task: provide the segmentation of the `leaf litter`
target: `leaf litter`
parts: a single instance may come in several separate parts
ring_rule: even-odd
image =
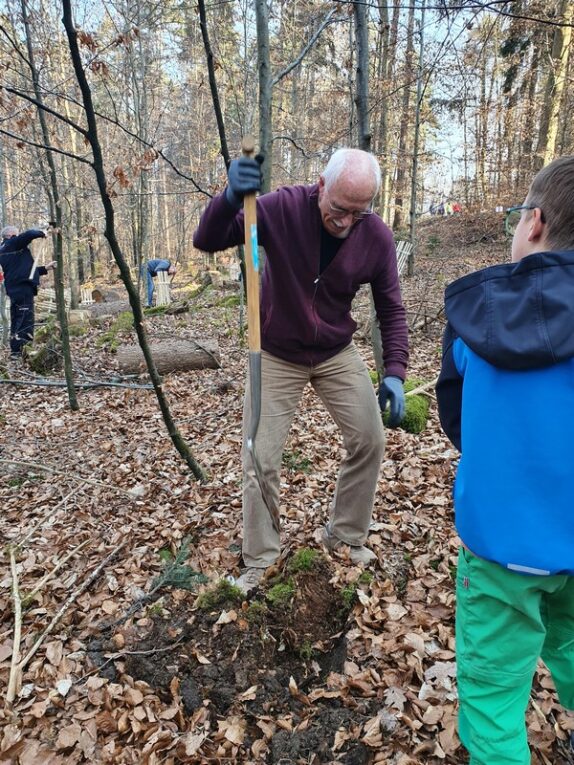
[[[290,433],[282,475],[282,557],[253,597],[199,607],[204,594],[239,573],[241,532],[241,418],[246,352],[238,337],[238,308],[219,306],[220,292],[203,292],[187,317],[150,316],[147,327],[152,336],[215,337],[222,351],[222,369],[169,374],[163,383],[179,429],[210,478],[203,486],[195,482],[172,448],[151,390],[94,388],[80,393],[80,412],[70,412],[62,389],[1,386],[3,439],[0,466],[1,529],[5,547],[0,583],[0,682],[5,693],[10,671],[14,621],[8,548],[16,546],[18,584],[24,598],[21,655],[26,655],[74,591],[81,592],[51,630],[24,670],[14,705],[0,710],[0,760],[18,765],[92,763],[386,763],[390,765],[435,765],[468,761],[456,733],[457,698],[454,635],[454,583],[458,542],[453,529],[451,488],[458,455],[440,431],[434,401],[426,430],[418,436],[389,430],[369,541],[379,560],[367,576],[343,555],[326,556],[319,543],[319,531],[327,516],[342,448],[336,428],[312,392],[306,393]],[[507,245],[494,234],[490,215],[464,219],[464,251],[453,218],[421,225],[417,274],[404,280],[403,290],[411,328],[411,376],[431,381],[439,370],[443,287],[452,279],[505,258]],[[566,746],[574,721],[558,704],[549,672],[540,664],[527,717],[535,765],[573,763]],[[115,356],[95,344],[106,323],[72,340],[77,374],[108,379],[116,373]],[[355,309],[359,324],[355,340],[371,367],[367,291],[360,292]],[[316,569],[295,573],[288,567],[300,551],[309,549],[321,552]],[[84,591],[80,587],[94,572],[99,573]]]

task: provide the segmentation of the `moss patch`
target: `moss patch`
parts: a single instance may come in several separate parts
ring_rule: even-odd
[[[430,403],[429,398],[422,394],[416,394],[411,396],[406,396],[405,403],[405,415],[399,427],[404,431],[415,434],[421,433],[425,429],[428,418]],[[424,381],[412,379],[406,379],[404,386],[405,392],[412,390],[424,384]],[[383,423],[388,426],[390,414],[388,408],[383,414]]]
[[[295,587],[292,581],[288,580],[287,582],[281,582],[275,585],[266,593],[265,597],[273,607],[284,607],[290,604],[295,594]]]
[[[221,579],[211,588],[207,590],[198,597],[197,602],[198,609],[207,610],[212,610],[227,604],[240,604],[244,598],[243,592],[238,587],[234,585],[226,579]]]
[[[295,553],[288,565],[288,570],[294,573],[304,571],[308,571],[314,568],[317,564],[318,560],[322,558],[321,554],[318,550],[309,548],[303,548]]]

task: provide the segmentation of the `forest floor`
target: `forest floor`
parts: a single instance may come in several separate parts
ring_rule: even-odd
[[[440,430],[434,398],[427,427],[421,435],[389,430],[369,542],[379,561],[365,573],[342,555],[328,556],[320,546],[318,534],[326,519],[342,450],[339,433],[312,390],[306,394],[289,436],[282,477],[282,557],[252,598],[239,598],[225,577],[239,574],[241,534],[240,442],[246,350],[239,338],[239,308],[225,304],[230,292],[204,290],[187,315],[147,317],[147,328],[152,338],[216,338],[221,348],[222,368],[165,375],[164,386],[176,423],[210,480],[198,484],[170,443],[152,390],[104,387],[79,391],[80,411],[70,412],[64,388],[30,385],[38,378],[25,368],[9,374],[27,385],[0,384],[0,528],[4,547],[0,581],[0,687],[5,698],[10,672],[14,627],[13,570],[23,599],[21,655],[26,663],[14,705],[0,709],[0,761],[18,765],[92,763],[324,763],[410,765],[460,764],[468,761],[456,733],[457,700],[454,643],[454,589],[458,541],[453,529],[451,490],[457,454]],[[431,382],[439,371],[444,286],[458,276],[507,259],[509,250],[499,215],[421,221],[416,274],[402,280],[413,345],[409,377]],[[535,765],[574,763],[565,743],[574,721],[559,707],[547,669],[539,665],[527,717]],[[117,360],[102,339],[112,320],[72,339],[74,364],[78,380],[117,380]],[[374,369],[367,331],[368,295],[361,291],[354,312],[360,323],[355,341]]]

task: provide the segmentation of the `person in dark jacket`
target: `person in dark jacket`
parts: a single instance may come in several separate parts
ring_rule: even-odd
[[[147,262],[146,271],[147,293],[147,307],[152,307],[153,303],[154,285],[154,279],[161,270],[171,275],[176,274],[176,268],[168,259],[154,259]]]
[[[454,489],[456,529],[462,541],[457,572],[456,640],[460,739],[471,754],[471,765],[530,765],[525,718],[534,673],[540,655],[549,667],[563,705],[574,711],[574,521],[572,439],[574,424],[574,157],[564,157],[549,164],[536,175],[523,203],[507,211],[507,231],[512,234],[512,262],[487,268],[459,279],[447,287],[445,297],[447,323],[437,394],[441,423],[447,435],[461,453]]]
[[[328,520],[321,539],[330,551],[348,544],[351,562],[369,565],[377,556],[365,546],[385,442],[380,412],[369,374],[352,341],[356,325],[351,316],[351,302],[362,283],[371,285],[383,339],[385,375],[378,398],[382,409],[390,402],[392,427],[398,425],[404,413],[403,385],[408,357],[407,323],[400,291],[396,254],[392,233],[372,208],[380,183],[380,170],[374,155],[355,149],[341,149],[334,154],[316,184],[309,186],[290,186],[262,196],[257,199],[258,240],[267,255],[261,283],[262,409],[255,445],[276,509],[279,505],[279,481],[283,449],[294,414],[308,383],[312,385],[342,432],[345,451]],[[231,162],[226,191],[211,201],[202,216],[193,240],[196,247],[212,253],[244,242],[243,196],[261,189],[260,163],[248,157]],[[244,436],[243,453],[243,560],[246,567],[237,584],[246,592],[255,587],[280,554],[280,540],[265,505]],[[248,379],[244,408],[244,434],[248,431],[251,415]]]
[[[37,293],[40,278],[56,267],[55,261],[45,266],[36,264],[29,248],[30,243],[35,239],[45,237],[46,231],[31,229],[20,234],[15,226],[6,226],[0,233],[2,241],[0,245],[0,266],[4,274],[5,291],[10,299],[10,343],[11,355],[15,358],[19,357],[25,344],[29,343],[33,340],[34,324],[34,298]]]

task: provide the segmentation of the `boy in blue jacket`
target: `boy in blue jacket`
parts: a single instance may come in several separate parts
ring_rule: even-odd
[[[32,229],[20,233],[15,226],[5,226],[0,233],[2,241],[0,245],[0,266],[3,270],[6,293],[10,299],[10,348],[13,359],[20,357],[24,344],[32,342],[34,330],[34,298],[38,290],[40,276],[45,275],[57,265],[54,261],[45,266],[36,264],[29,248],[30,243],[35,239],[45,237],[46,231]]]
[[[507,211],[507,230],[513,234],[511,263],[487,268],[457,280],[447,287],[445,297],[447,324],[444,340],[442,368],[437,387],[440,419],[445,432],[461,453],[454,489],[456,529],[462,541],[457,576],[456,645],[460,705],[459,736],[471,755],[470,765],[529,765],[531,761],[524,719],[537,661],[541,657],[550,668],[562,705],[574,710],[574,507],[572,441],[574,430],[574,157],[562,157],[542,169],[534,179],[524,203]]]

